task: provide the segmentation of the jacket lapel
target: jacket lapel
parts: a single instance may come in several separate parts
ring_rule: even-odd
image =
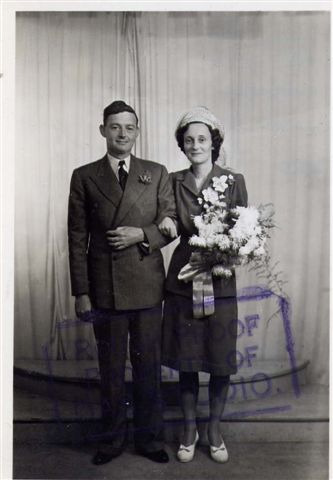
[[[222,170],[219,166],[214,163],[212,168],[210,172],[202,186],[200,190],[200,193],[210,185],[212,178],[216,176],[218,177],[222,175]]]
[[[122,196],[113,224],[113,227],[117,227],[122,221],[125,217],[131,208],[146,189],[147,185],[139,181],[139,177],[145,170],[144,166],[140,160],[132,155],[131,156],[130,167],[125,189]]]
[[[100,161],[96,173],[90,176],[92,180],[103,194],[107,198],[113,203],[117,209],[123,195],[123,192],[117,179],[109,163],[107,155]]]
[[[215,163],[214,163],[212,168],[201,188],[200,191],[197,189],[194,176],[191,170],[192,169],[189,169],[185,172],[184,177],[182,183],[182,185],[194,195],[197,196],[201,194],[202,190],[206,189],[210,184],[211,181],[214,176],[221,176],[223,172],[221,168]]]
[[[191,169],[188,169],[185,173],[183,178],[182,185],[194,195],[197,196],[199,193],[198,189],[197,189],[193,173],[192,174]]]

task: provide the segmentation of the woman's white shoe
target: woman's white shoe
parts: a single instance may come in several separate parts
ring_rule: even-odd
[[[224,443],[223,438],[222,440],[222,444],[218,447],[210,446],[210,450],[211,458],[215,461],[219,463],[224,463],[228,461],[228,452]]]
[[[184,446],[182,443],[180,446],[177,453],[177,457],[179,461],[184,463],[189,462],[193,459],[196,445],[199,439],[199,436],[197,430],[195,438],[194,443],[188,446]]]

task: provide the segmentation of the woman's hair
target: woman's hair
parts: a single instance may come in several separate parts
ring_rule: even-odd
[[[209,125],[203,122],[190,122],[185,125],[177,129],[175,134],[179,148],[185,153],[184,144],[184,135],[190,124],[195,123],[204,123],[208,128],[210,132],[211,136],[213,149],[212,152],[212,162],[214,163],[218,158],[220,153],[220,149],[224,139],[219,130],[218,129],[214,129]]]

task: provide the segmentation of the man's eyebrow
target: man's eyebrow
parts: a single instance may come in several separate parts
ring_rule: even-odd
[[[109,125],[114,126],[119,126],[122,124],[115,122],[111,122],[111,124]],[[124,125],[127,127],[128,126],[136,126],[136,123],[129,123]]]

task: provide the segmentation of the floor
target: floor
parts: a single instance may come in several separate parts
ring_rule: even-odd
[[[265,410],[273,412],[269,415],[276,421],[294,419],[312,421],[328,421],[329,413],[329,394],[328,387],[319,385],[307,385],[301,387],[301,394],[297,398],[293,392],[287,392],[240,402],[227,401],[224,413],[224,418],[243,418],[245,410],[250,413],[246,417],[259,420],[266,417]],[[100,418],[100,410],[99,403],[85,403],[88,393],[80,401],[59,400],[32,393],[19,389],[14,389],[14,419],[18,421],[45,421],[52,420],[75,421],[83,418],[92,420]],[[182,418],[180,409],[178,404],[177,407],[168,407],[164,412],[164,418],[174,417],[176,409],[178,417]],[[198,402],[198,416],[204,416],[208,414],[208,401]],[[284,410],[278,407],[284,406],[290,407]]]
[[[92,429],[93,421],[99,418],[99,411],[75,410],[73,402],[63,400],[56,401],[40,395],[16,389],[15,396],[13,478],[18,479],[135,480],[323,480],[327,480],[329,451],[328,442],[328,388],[315,385],[302,386],[301,396],[296,398],[294,393],[287,391],[267,397],[227,404],[222,426],[230,457],[228,464],[220,465],[210,459],[207,446],[199,444],[193,462],[186,464],[179,463],[176,458],[177,443],[171,443],[178,438],[177,427],[182,418],[179,409],[169,408],[165,411],[167,450],[171,459],[168,464],[159,465],[136,455],[131,444],[120,457],[105,465],[96,467],[90,463],[96,447],[87,444],[80,446],[75,442],[82,437],[81,429]],[[207,413],[205,407],[201,405],[200,418],[204,418]],[[63,421],[58,425],[57,420]]]
[[[225,480],[315,480],[328,479],[328,443],[292,443],[288,442],[276,443],[237,443],[228,444],[230,458],[227,464],[218,465],[209,458],[207,447],[198,445],[194,460],[189,464],[180,464],[175,457],[177,445],[168,445],[166,449],[170,456],[170,463],[161,465],[156,464],[135,454],[131,446],[118,458],[103,466],[95,466],[90,463],[91,457],[94,452],[91,446],[76,446],[25,444],[19,444],[14,447],[14,479],[72,479],[81,480],[85,479],[130,480]]]

